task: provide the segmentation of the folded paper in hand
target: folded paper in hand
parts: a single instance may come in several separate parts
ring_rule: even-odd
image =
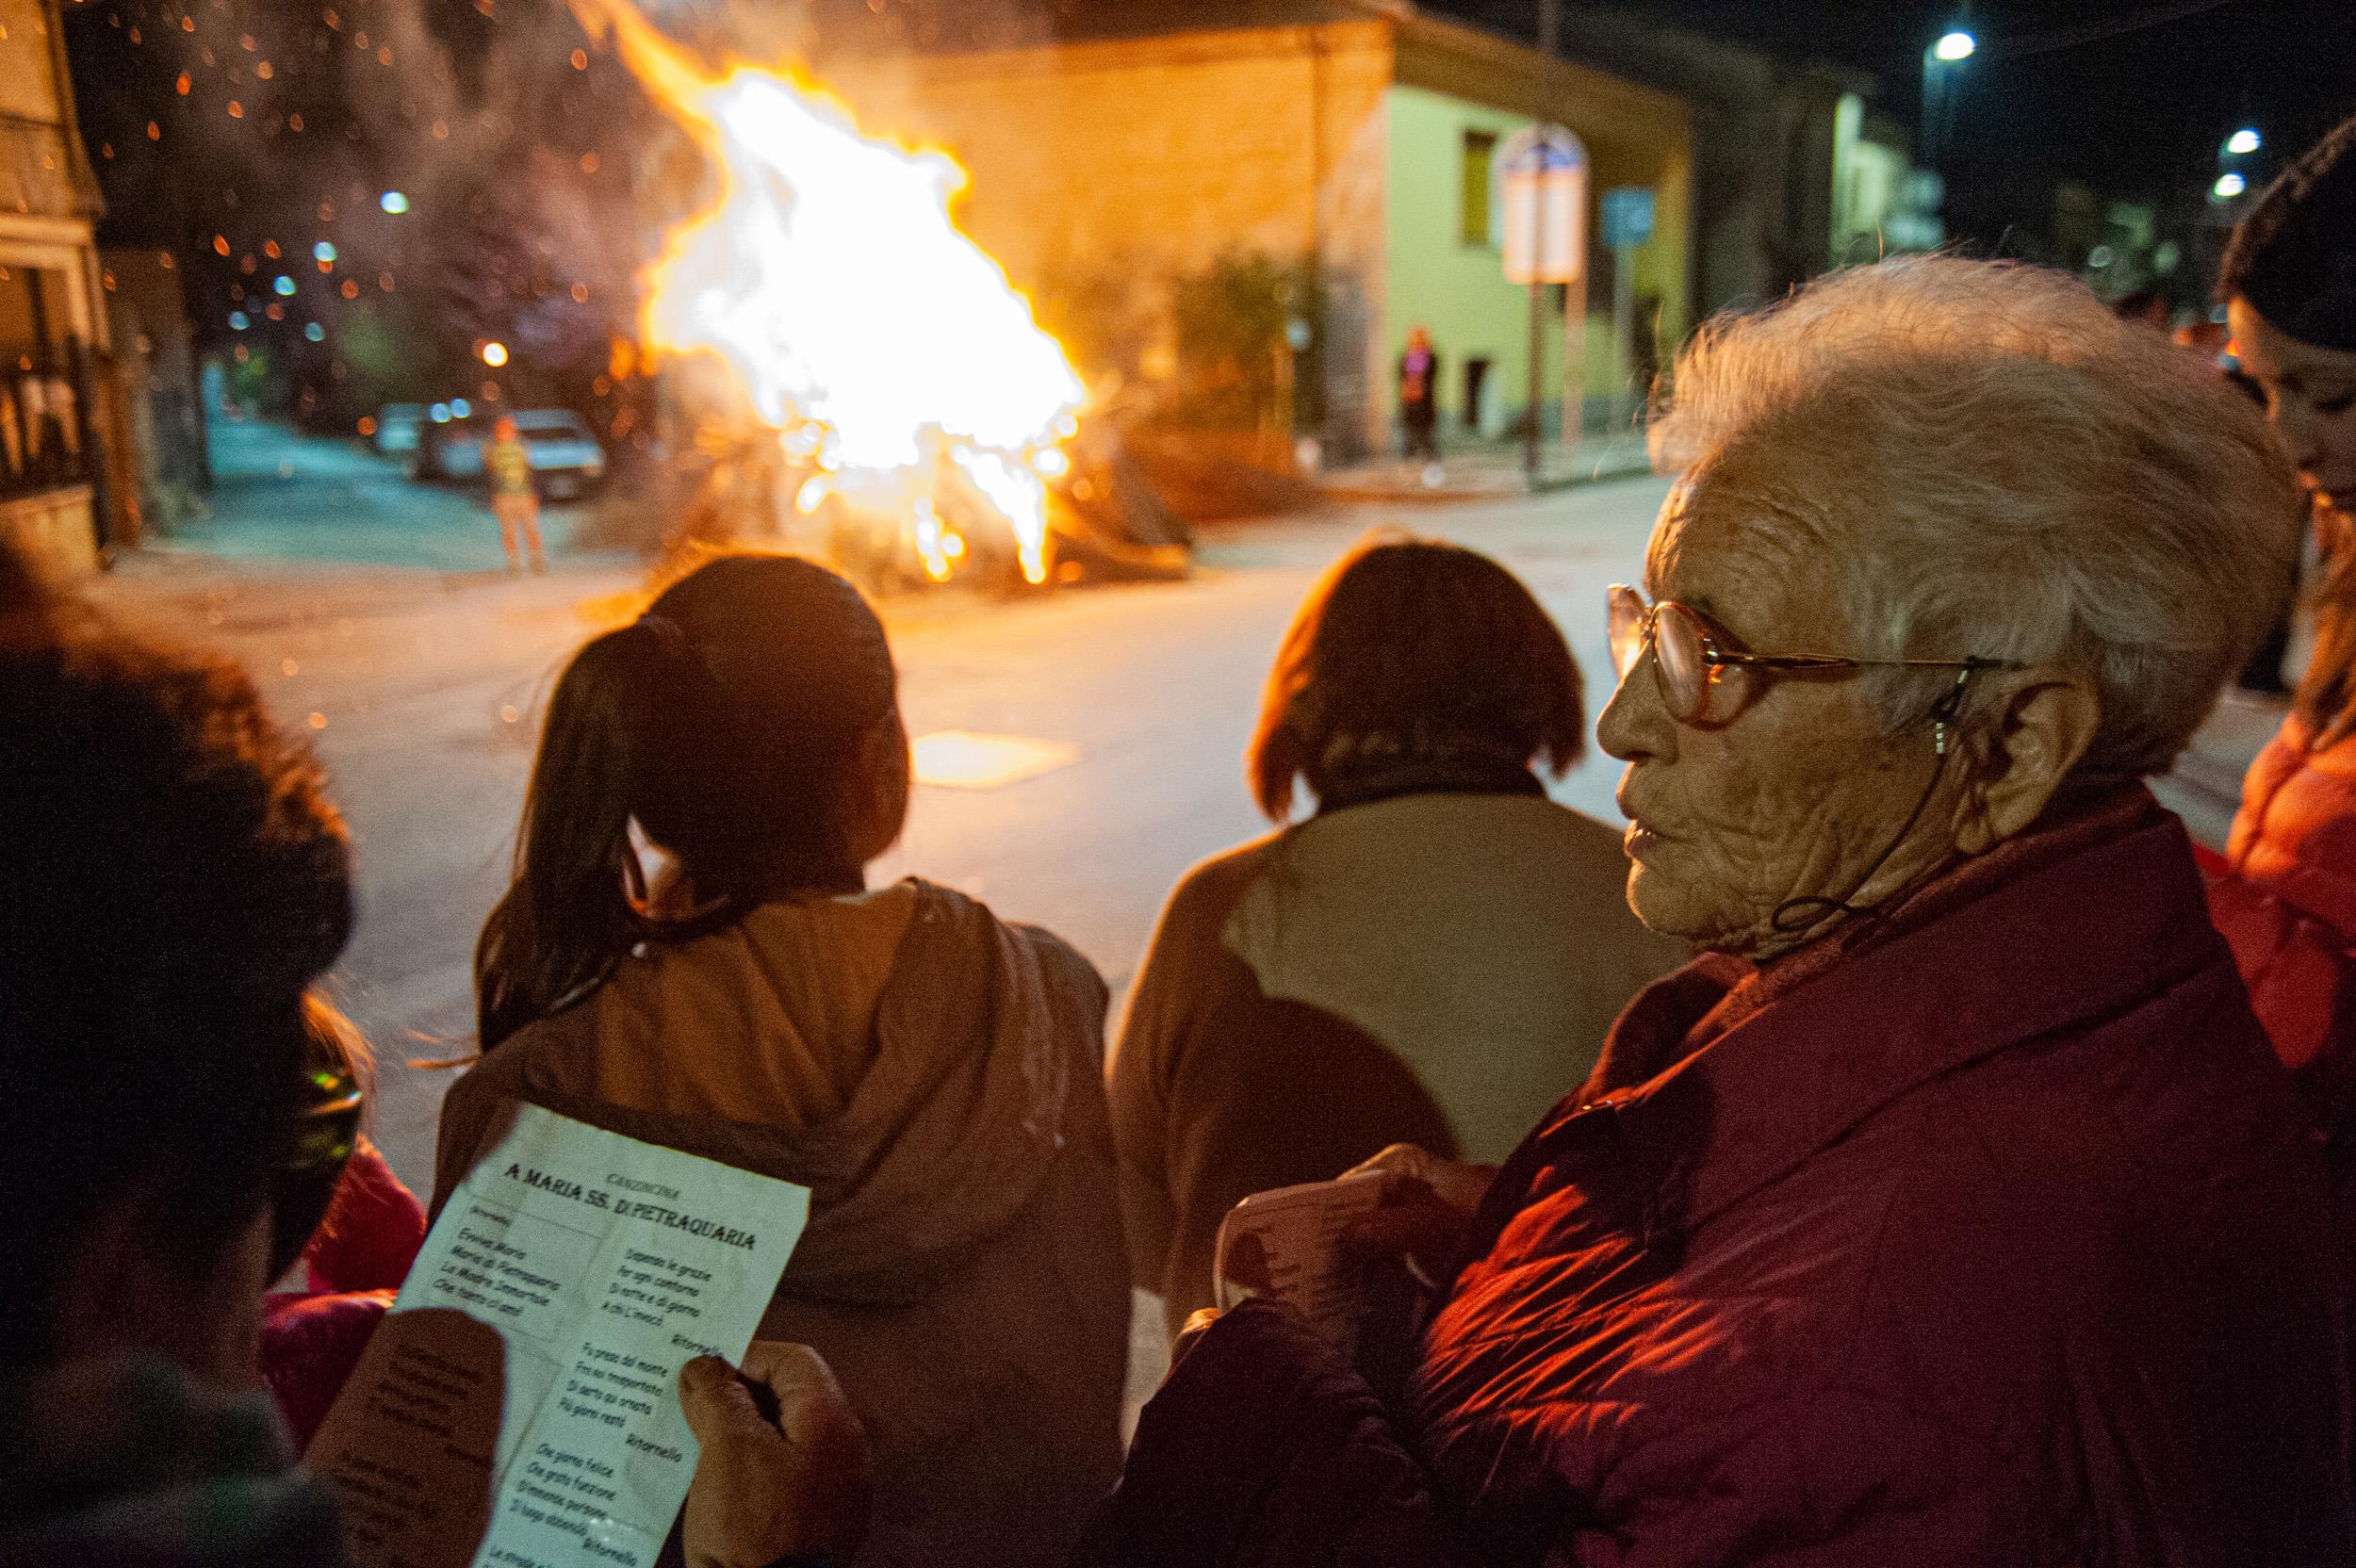
[[[366,1568],[651,1566],[681,1506],[699,1454],[679,1403],[679,1367],[698,1353],[741,1360],[808,1218],[808,1189],[615,1135],[524,1104],[508,1133],[450,1196],[400,1294],[310,1447],[305,1464],[339,1495],[351,1555]]]
[[[1260,1193],[1245,1199],[1222,1219],[1215,1246],[1214,1298],[1222,1310],[1252,1296],[1270,1297],[1295,1309],[1347,1354],[1352,1353],[1366,1309],[1359,1270],[1343,1250],[1342,1236],[1352,1223],[1379,1207],[1385,1185],[1383,1173],[1371,1171]]]

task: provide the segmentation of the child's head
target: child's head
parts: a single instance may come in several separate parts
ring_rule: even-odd
[[[863,868],[899,837],[910,792],[908,740],[897,710],[895,674],[881,621],[851,583],[811,561],[778,554],[742,554],[713,559],[673,584],[638,621],[595,639],[577,653],[555,687],[525,807],[514,883],[486,927],[477,959],[481,1036],[485,1049],[592,984],[647,930],[645,881],[631,828],[671,858],[695,899],[741,908],[785,892],[859,887]]]

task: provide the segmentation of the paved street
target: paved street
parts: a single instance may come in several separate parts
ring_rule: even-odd
[[[384,1085],[377,1135],[405,1180],[429,1181],[435,1114],[449,1072],[407,1066],[469,1050],[471,942],[499,890],[545,692],[566,652],[596,629],[635,613],[640,568],[618,558],[580,558],[557,545],[549,577],[515,580],[499,571],[496,530],[465,495],[409,486],[390,465],[333,443],[303,442],[262,427],[232,427],[215,521],[162,550],[133,555],[97,589],[99,598],[131,620],[176,627],[247,660],[287,724],[312,727],[359,848],[362,919],[336,986],[382,1055]],[[890,607],[911,733],[962,731],[1044,744],[1051,769],[991,788],[920,787],[905,841],[878,874],[919,874],[983,896],[1005,914],[1051,925],[1082,947],[1120,992],[1128,983],[1161,898],[1186,865],[1260,830],[1239,776],[1261,679],[1285,619],[1317,569],[1370,527],[1405,525],[1495,552],[1530,583],[1570,633],[1595,709],[1607,694],[1601,590],[1636,574],[1661,482],[1639,477],[1532,498],[1383,506],[1226,528],[1205,538],[1196,579],[1184,583],[1083,589],[1010,604],[943,594]],[[2221,836],[2241,766],[2273,724],[2271,711],[2229,703],[2172,798],[2205,838]],[[1562,783],[1561,799],[1610,819],[1617,766],[1597,753]]]
[[[381,457],[354,443],[306,438],[267,422],[216,418],[210,430],[215,488],[208,498],[212,515],[183,525],[161,547],[172,553],[197,553],[237,561],[368,564],[448,571],[497,571],[504,562],[499,532],[487,516],[481,488],[411,482],[403,459]],[[567,552],[580,516],[578,506],[548,506],[543,514],[544,537],[551,551]]]

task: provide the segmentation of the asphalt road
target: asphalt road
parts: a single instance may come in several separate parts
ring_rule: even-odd
[[[360,865],[360,927],[334,985],[381,1055],[377,1137],[404,1179],[422,1189],[430,1180],[434,1121],[449,1071],[408,1065],[470,1051],[472,941],[504,878],[542,700],[565,653],[602,624],[634,614],[635,567],[568,553],[556,528],[548,577],[508,579],[491,521],[465,495],[409,486],[390,466],[340,446],[233,427],[214,518],[161,549],[130,557],[96,592],[126,620],[177,629],[244,658],[286,722],[311,729],[352,827]],[[1050,925],[1086,951],[1119,992],[1129,981],[1163,895],[1194,861],[1265,829],[1248,802],[1239,765],[1268,660],[1291,611],[1317,570],[1371,527],[1404,526],[1494,552],[1525,579],[1569,631],[1596,708],[1608,691],[1600,602],[1607,583],[1633,577],[1662,484],[1639,478],[1525,500],[1382,507],[1227,528],[1205,541],[1197,576],[1186,583],[1068,590],[1041,599],[994,603],[950,593],[888,607],[912,734],[961,731],[1043,744],[1057,766],[993,788],[920,787],[904,841],[874,874],[919,874],[983,897],[1005,915]],[[1612,821],[1616,765],[1596,754],[1559,785],[1561,799]]]

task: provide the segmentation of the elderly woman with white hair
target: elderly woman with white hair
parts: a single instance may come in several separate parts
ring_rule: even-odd
[[[1400,1207],[1383,1227],[1439,1287],[1396,1387],[1378,1392],[1280,1304],[1249,1300],[1196,1335],[1140,1426],[1127,1478],[1092,1541],[1097,1560],[1581,1563],[2310,1563],[2356,1561],[2325,1169],[2204,904],[2185,831],[2148,792],[2260,635],[2296,541],[2293,479],[2257,413],[2162,338],[2119,323],[2076,282],[2031,268],[1916,257],[1824,278],[1774,310],[1713,323],[1680,357],[1656,440],[1681,474],[1655,527],[1644,589],[1612,594],[1620,681],[1598,739],[1624,760],[1632,907],[1701,955],[1629,1004],[1594,1074],[1493,1174],[1389,1151]]]

